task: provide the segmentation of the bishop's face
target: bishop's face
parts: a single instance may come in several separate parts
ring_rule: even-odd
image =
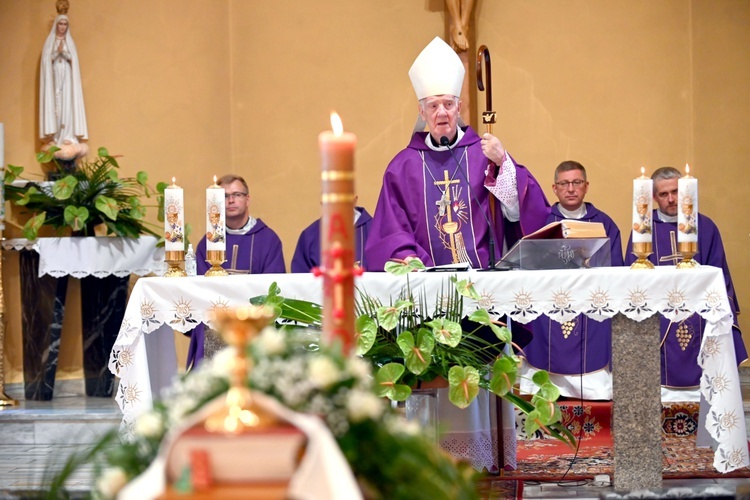
[[[422,119],[427,123],[430,133],[437,144],[440,144],[440,138],[444,136],[453,141],[457,133],[457,125],[461,107],[461,102],[456,96],[444,94],[446,95],[431,96],[423,99],[419,102],[419,113]]]
[[[660,179],[654,181],[654,200],[658,205],[661,212],[670,216],[677,216],[678,204],[677,198],[678,196],[678,178],[672,178],[670,179]]]

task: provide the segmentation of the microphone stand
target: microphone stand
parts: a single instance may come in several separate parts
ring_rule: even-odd
[[[484,268],[480,271],[499,271],[503,270],[496,267],[495,254],[495,245],[496,241],[494,235],[494,228],[492,223],[474,193],[468,180],[461,167],[460,163],[456,157],[450,145],[449,139],[445,136],[441,136],[440,139],[440,144],[448,149],[457,166],[457,169],[467,185],[468,192],[474,200],[477,205],[480,212],[488,225],[489,233],[489,257],[488,268]]]

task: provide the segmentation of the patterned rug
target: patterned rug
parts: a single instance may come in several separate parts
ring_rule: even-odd
[[[485,478],[480,481],[478,490],[479,498],[488,500],[505,499],[519,499],[523,498],[523,481],[519,480],[508,480],[490,476]]]
[[[580,442],[576,453],[561,442],[550,438],[541,439],[539,434],[529,437],[519,433],[517,458],[518,469],[504,473],[503,477],[523,480],[552,481],[593,478],[599,474],[613,475],[613,445],[610,430],[611,402],[587,402],[582,406],[578,403],[566,404],[562,402],[563,421]],[[698,425],[698,403],[669,403],[663,409],[662,439],[663,473],[664,479],[685,478],[726,478],[730,477],[750,478],[750,468],[745,468],[726,474],[718,473],[713,466],[713,451],[708,448],[697,448],[695,442]],[[517,428],[523,429],[523,420],[519,418]]]

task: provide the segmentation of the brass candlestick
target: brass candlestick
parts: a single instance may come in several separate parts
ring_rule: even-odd
[[[632,252],[638,259],[629,267],[632,269],[654,269],[655,265],[648,260],[648,256],[652,254],[652,242],[638,242],[632,244]]]
[[[690,269],[695,268],[700,266],[700,264],[692,258],[697,252],[697,242],[678,242],[678,251],[682,256],[682,260],[677,264],[676,269]]]
[[[228,272],[220,266],[226,261],[224,250],[208,250],[206,253],[206,262],[211,263],[211,268],[206,271],[205,276],[210,277],[223,276],[227,276]]]
[[[276,417],[253,404],[251,393],[246,384],[248,374],[251,368],[246,356],[247,346],[252,339],[274,316],[273,309],[266,306],[244,306],[235,310],[216,311],[215,316],[216,325],[224,340],[236,350],[230,371],[230,387],[226,396],[226,405],[208,418],[205,422],[205,429],[211,432],[238,434],[255,429],[275,426],[278,422]]]
[[[185,255],[185,251],[165,251],[165,260],[168,264],[168,269],[164,275],[164,277],[186,277],[187,275],[184,269]]]

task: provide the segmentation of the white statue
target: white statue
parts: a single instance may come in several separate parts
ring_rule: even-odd
[[[41,57],[40,76],[40,138],[63,149],[61,158],[76,158],[85,154],[89,148],[84,145],[77,146],[81,140],[86,140],[88,136],[78,56],[75,44],[70,33],[69,18],[61,13],[56,18],[44,45]]]

